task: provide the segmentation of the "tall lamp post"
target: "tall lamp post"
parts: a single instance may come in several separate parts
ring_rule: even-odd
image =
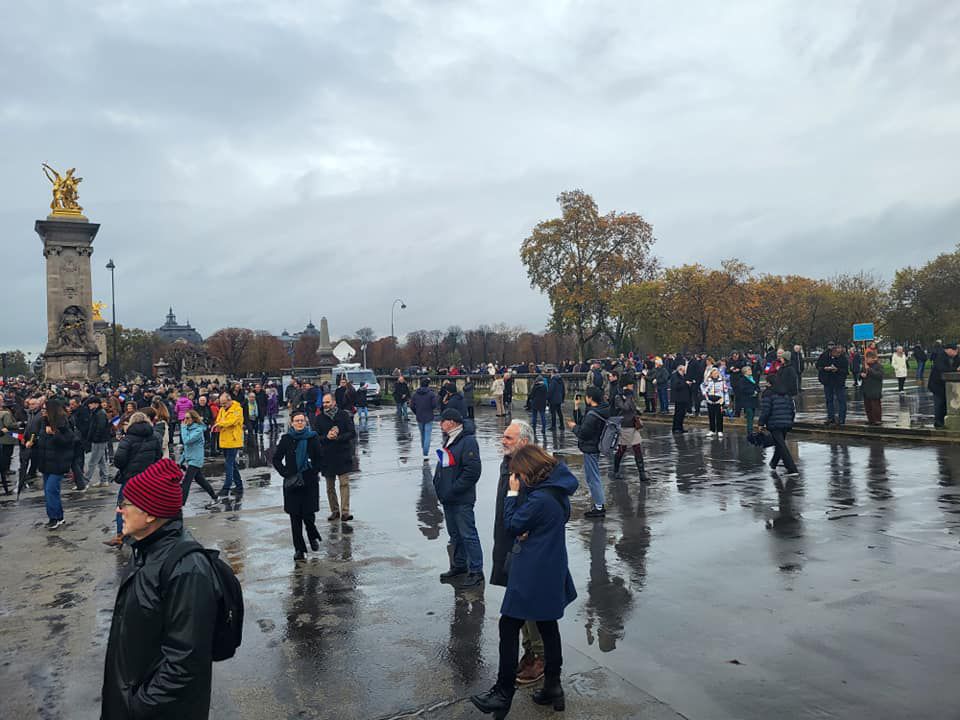
[[[391,311],[391,337],[395,339],[395,326],[394,319],[396,307],[397,303],[400,303],[401,309],[406,309],[407,306],[405,305],[404,301],[398,298],[393,303]]]
[[[119,383],[120,381],[120,363],[117,351],[117,331],[116,318],[115,291],[114,272],[116,267],[111,257],[105,267],[111,272],[111,299],[112,321],[112,334],[113,356],[113,381]]]

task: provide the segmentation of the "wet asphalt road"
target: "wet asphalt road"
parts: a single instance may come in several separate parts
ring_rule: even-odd
[[[803,474],[796,481],[772,477],[760,452],[735,433],[710,441],[698,430],[674,440],[666,426],[647,426],[646,456],[653,484],[641,485],[630,462],[625,480],[604,479],[610,512],[604,521],[583,520],[589,495],[579,490],[567,534],[571,568],[580,596],[562,622],[568,718],[927,718],[958,717],[960,551],[960,447],[806,441],[793,444]],[[278,477],[259,466],[243,471],[248,487],[243,507],[208,512],[196,487],[185,511],[187,524],[202,542],[221,548],[243,582],[247,606],[244,643],[236,659],[215,665],[213,718],[481,718],[464,698],[491,685],[495,674],[498,611],[502,588],[462,591],[436,581],[447,561],[442,515],[420,457],[415,425],[403,427],[386,408],[374,414],[358,445],[361,472],[352,480],[354,522],[348,527],[321,522],[322,548],[295,567]],[[109,534],[115,491],[97,488],[84,496],[66,493],[67,526],[52,533],[37,527],[45,518],[39,493],[0,505],[0,550],[4,563],[0,599],[0,692],[3,717],[97,718],[103,654],[122,556],[99,543]],[[501,420],[483,412],[478,431],[484,464],[476,513],[486,558],[490,554]],[[555,714],[534,706],[521,689],[511,718],[547,718]],[[582,477],[582,464],[569,435],[549,441]],[[269,457],[269,444],[250,453],[255,466]]]

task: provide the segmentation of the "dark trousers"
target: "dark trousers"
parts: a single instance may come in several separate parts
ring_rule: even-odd
[[[898,385],[898,391],[903,393],[905,386],[906,377],[897,377]]]
[[[0,445],[0,479],[5,493],[9,493],[9,488],[7,482],[7,476],[9,473],[12,460],[13,451],[16,446],[12,444],[10,445]]]
[[[796,472],[797,468],[791,453],[786,443],[787,430],[775,430],[771,429],[770,433],[775,443],[774,453],[769,466],[774,470],[781,461],[788,472]]]
[[[291,529],[294,547],[296,551],[306,553],[306,545],[303,536],[303,527],[306,526],[307,534],[308,539],[320,541],[321,537],[315,523],[315,513],[311,512],[302,515],[298,514],[290,514]]]
[[[647,394],[644,398],[645,406],[644,412],[649,413],[656,413],[656,401],[655,396],[651,394]]]
[[[864,407],[868,423],[873,424],[881,424],[882,419],[881,399],[870,399],[864,398]]]
[[[537,428],[537,419],[539,415],[541,421],[542,429],[544,436],[546,433],[546,414],[545,410],[531,409],[531,425],[535,432]]]
[[[189,495],[190,488],[194,480],[214,501],[218,498],[215,490],[202,474],[202,468],[193,466],[188,466],[182,481],[182,489],[183,503],[185,504]]]
[[[550,414],[550,429],[552,430],[556,429],[558,423],[561,430],[564,430],[564,419],[562,411],[562,404],[555,404],[551,403],[549,406]]]
[[[79,456],[75,455],[72,463],[71,470],[76,488],[81,489],[86,486],[87,482],[84,473],[84,456],[81,452]]]
[[[674,432],[683,431],[684,429],[683,425],[685,416],[688,411],[688,403],[677,401],[674,404],[674,409],[672,429]]]
[[[946,394],[933,393],[934,412],[935,426],[940,427],[944,425],[947,412]]]
[[[526,620],[501,615],[499,623],[499,663],[497,685],[509,697],[513,696],[515,687],[519,649],[519,633]],[[562,664],[562,644],[557,620],[535,622],[543,640],[545,668],[544,673],[546,678],[560,678]]]
[[[21,484],[25,481],[28,476],[36,475],[37,470],[36,458],[33,456],[32,449],[24,446],[20,446],[19,455],[19,480]]]
[[[824,390],[827,409],[828,419],[837,421],[841,424],[844,424],[846,419],[847,401],[845,387],[838,385],[824,385]]]
[[[696,393],[693,399],[693,409],[695,414],[699,417],[701,410],[701,404],[703,401],[703,397],[698,388],[696,388]]]
[[[707,405],[709,424],[710,432],[723,432],[723,406],[719,403],[708,403]]]
[[[469,404],[467,408],[467,417],[470,419],[474,419],[475,415],[474,416],[475,410],[473,404]]]

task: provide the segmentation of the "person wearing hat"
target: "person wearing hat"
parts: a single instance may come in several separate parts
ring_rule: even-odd
[[[947,372],[956,372],[958,368],[958,346],[954,342],[942,346],[932,361],[932,367],[928,382],[928,390],[933,394],[934,402],[934,428],[944,428],[947,410],[946,393],[946,386],[943,374]]]
[[[175,462],[164,457],[127,481],[119,508],[123,519],[123,533],[133,541],[128,573],[120,585],[115,602],[105,660],[101,720],[126,720],[130,718],[177,718],[181,720],[201,720],[209,717],[212,673],[213,628],[216,624],[221,590],[210,561],[200,552],[189,553],[173,564],[161,582],[161,570],[169,554],[183,542],[194,542],[182,522],[182,474]]]
[[[90,484],[95,481],[94,472],[99,471],[99,486],[107,486],[109,482],[107,466],[107,446],[110,439],[110,424],[105,411],[101,407],[102,403],[99,397],[92,395],[87,398],[85,402],[89,410],[89,415],[85,445],[90,449],[84,474]]]
[[[483,554],[475,522],[474,507],[476,500],[476,484],[481,474],[481,461],[473,422],[465,419],[457,409],[448,408],[441,413],[442,448],[437,450],[438,461],[433,478],[434,488],[443,508],[449,540],[453,548],[451,568],[440,576],[441,582],[448,582],[461,575],[466,576],[460,585],[464,587],[476,586],[483,582]]]

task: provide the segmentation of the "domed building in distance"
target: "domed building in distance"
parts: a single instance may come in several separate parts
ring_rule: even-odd
[[[189,343],[198,345],[203,343],[203,338],[188,322],[184,325],[178,324],[174,313],[171,307],[166,318],[165,324],[153,332],[164,342],[174,342],[178,340],[183,340]]]

